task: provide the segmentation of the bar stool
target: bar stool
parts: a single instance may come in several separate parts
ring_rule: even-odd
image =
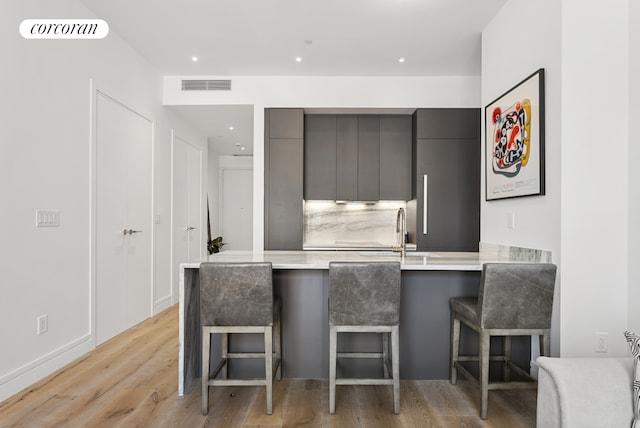
[[[393,385],[394,413],[398,415],[400,406],[399,375],[399,319],[401,270],[398,262],[378,263],[330,262],[329,267],[329,313],[330,369],[329,376],[330,388],[329,413],[334,414],[336,385]],[[336,378],[336,370],[337,358],[382,358],[383,362],[384,379],[366,379]],[[345,332],[367,332],[382,333],[383,352],[349,353],[337,353],[337,335]],[[392,344],[389,358],[389,340]]]
[[[476,380],[460,362],[471,361],[479,361],[479,383],[481,399],[480,415],[482,419],[487,419],[488,391],[495,389],[511,389],[536,388],[537,384],[528,372],[517,366],[511,360],[511,336],[522,336],[539,335],[541,355],[550,355],[550,331],[556,272],[556,266],[552,264],[518,263],[488,263],[483,265],[478,298],[454,298],[450,299],[451,319],[451,383],[456,384],[458,371],[467,378]],[[459,356],[460,322],[479,333],[479,356]],[[489,361],[503,361],[504,382],[489,382]],[[490,356],[490,340],[491,336],[504,336],[504,354],[499,356]],[[529,381],[509,382],[511,369]]]
[[[266,385],[267,414],[272,414],[272,381],[274,376],[281,380],[281,334],[280,322],[281,300],[273,297],[272,276],[272,263],[202,263],[200,267],[200,316],[202,328],[202,413],[208,415],[209,401],[209,386]],[[228,360],[240,358],[265,358],[265,379],[227,379]],[[264,335],[264,353],[228,353],[229,333],[260,333]],[[210,356],[211,336],[214,332],[221,334],[222,350],[222,359],[210,377]],[[221,380],[216,378],[221,372]]]

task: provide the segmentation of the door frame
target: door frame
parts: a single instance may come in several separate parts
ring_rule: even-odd
[[[97,200],[99,196],[97,192],[97,113],[98,97],[102,96],[150,122],[151,126],[151,142],[150,146],[151,168],[151,186],[150,211],[151,215],[148,221],[148,230],[150,230],[150,245],[151,257],[149,281],[150,298],[149,304],[149,318],[153,315],[155,273],[155,236],[154,213],[156,184],[155,179],[155,158],[156,122],[147,114],[135,109],[128,104],[111,95],[109,90],[106,90],[93,79],[89,79],[90,105],[89,118],[90,142],[89,159],[90,178],[89,199],[90,211],[89,226],[89,249],[90,259],[89,263],[90,309],[89,313],[90,321],[90,339],[92,348],[96,348],[97,298],[97,211]]]
[[[170,201],[170,268],[169,272],[170,278],[170,295],[171,305],[176,304],[179,300],[179,284],[174,284],[175,264],[174,244],[175,240],[175,219],[174,192],[175,170],[175,147],[177,139],[197,150],[200,154],[200,172],[199,177],[200,193],[199,201],[200,223],[198,226],[201,240],[201,244],[205,241],[204,236],[205,231],[204,220],[205,216],[203,213],[204,209],[203,202],[205,192],[204,189],[204,165],[206,152],[202,147],[189,141],[189,139],[183,137],[172,128],[171,131],[171,137],[170,154],[171,158],[170,173],[171,176]],[[199,258],[202,260],[204,245],[199,245]],[[174,289],[177,290],[174,294]]]

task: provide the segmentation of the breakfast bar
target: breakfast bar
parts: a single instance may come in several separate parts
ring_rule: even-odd
[[[447,379],[449,374],[450,334],[449,298],[453,297],[477,295],[480,273],[485,262],[541,261],[540,254],[508,251],[490,251],[481,247],[481,252],[435,252],[431,253],[409,252],[405,255],[388,251],[296,251],[224,252],[209,256],[202,262],[272,262],[274,293],[282,299],[282,373],[285,378],[328,378],[328,268],[331,261],[375,262],[401,261],[400,364],[401,379]],[[199,262],[181,264],[179,314],[179,394],[183,395],[200,376],[201,340],[199,305]],[[359,349],[379,346],[379,342],[364,333],[339,341],[339,347],[347,350],[356,344]],[[522,340],[513,342],[514,359],[527,367],[530,356],[530,342]],[[372,360],[371,365],[359,363],[351,368],[347,361],[341,368],[353,376],[364,376],[380,370]],[[263,367],[248,360],[238,362],[232,370],[251,376],[258,376]],[[229,344],[240,351],[255,350],[260,347],[261,340],[242,340]],[[463,333],[462,352],[472,353],[477,349],[476,335]],[[213,341],[212,355],[220,353],[220,343]]]

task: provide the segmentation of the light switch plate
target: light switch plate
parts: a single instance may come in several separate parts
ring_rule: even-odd
[[[60,211],[42,210],[36,210],[36,227],[60,227]]]
[[[515,227],[515,216],[514,212],[509,212],[507,215],[507,229],[514,229]]]

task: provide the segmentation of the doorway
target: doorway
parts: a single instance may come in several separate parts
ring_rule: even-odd
[[[179,265],[184,262],[199,261],[203,254],[203,223],[202,218],[203,208],[202,204],[203,172],[203,149],[172,133],[172,195],[171,246],[172,252],[171,257],[172,303],[177,303],[179,295]]]
[[[220,227],[221,233],[224,238],[224,250],[252,250],[253,244],[253,171],[250,169],[222,169],[221,176]]]
[[[95,338],[97,346],[152,315],[152,245],[153,239],[152,214],[152,168],[153,122],[138,112],[100,91],[96,91],[94,128],[95,142],[95,255]]]

